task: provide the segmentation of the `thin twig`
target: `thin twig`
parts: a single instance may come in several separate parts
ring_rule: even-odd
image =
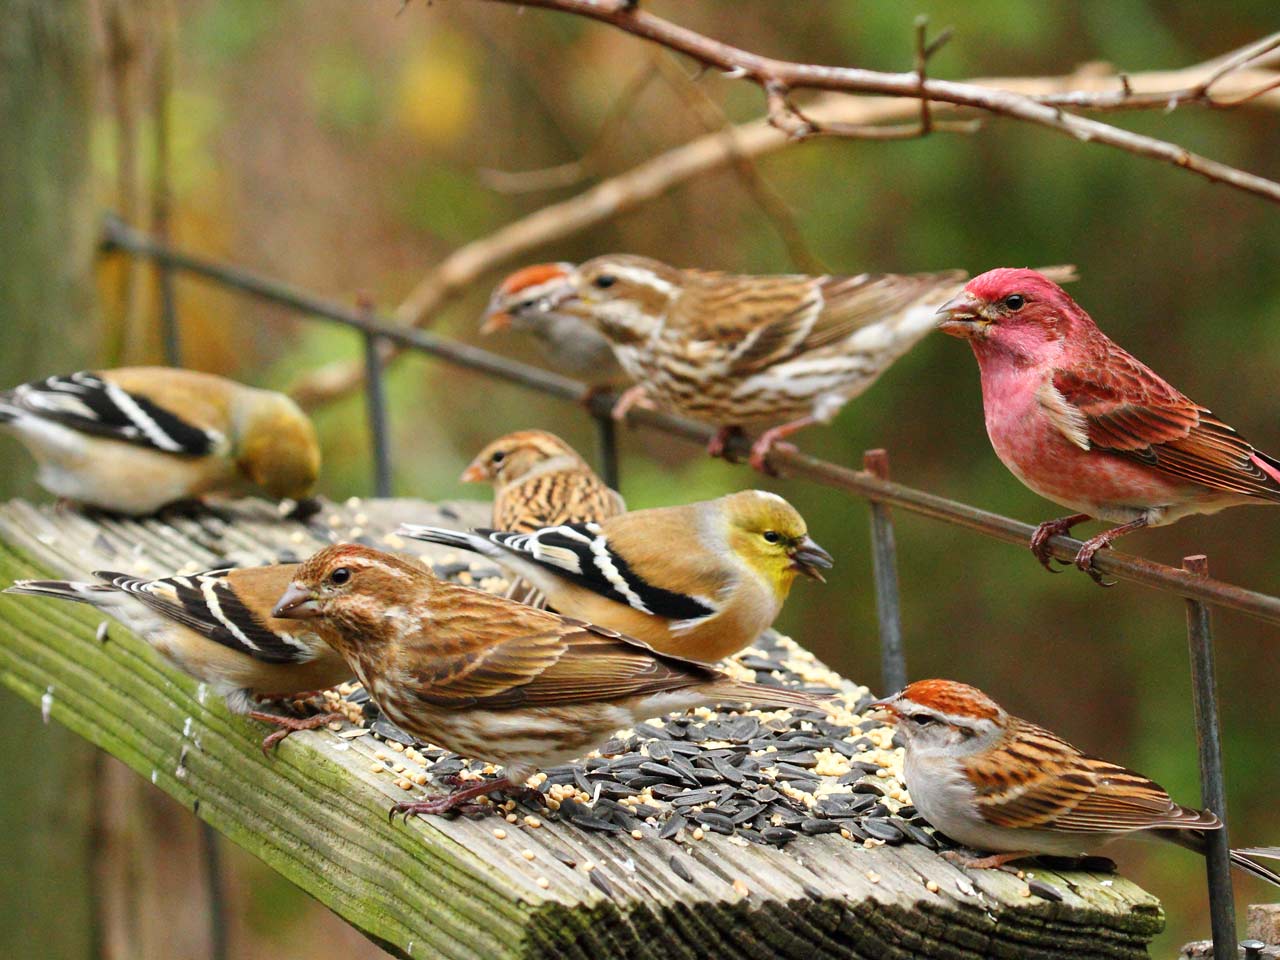
[[[786,103],[786,95],[793,90],[810,89],[907,97],[946,102],[1004,116],[1052,129],[1081,141],[1097,143],[1183,168],[1210,180],[1280,203],[1280,183],[1197,154],[1185,147],[1073,114],[1011,91],[986,88],[969,83],[935,80],[922,81],[913,73],[887,73],[859,68],[792,62],[760,55],[701,34],[620,0],[486,0],[492,2],[538,7],[572,14],[609,24],[626,32],[684,54],[732,75],[755,83],[765,91],[769,118],[802,129],[786,116],[795,111]]]

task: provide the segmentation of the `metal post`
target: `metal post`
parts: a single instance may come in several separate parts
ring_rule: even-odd
[[[896,543],[890,507],[880,502],[870,499],[871,533],[874,577],[880,641],[882,693],[890,693],[901,689],[907,685],[907,668],[901,628],[900,599],[896,555]],[[864,452],[863,464],[864,470],[881,480],[889,480],[889,465],[887,452],[881,448]]]
[[[1229,842],[1226,824],[1226,797],[1216,693],[1215,669],[1209,608],[1204,602],[1188,598],[1186,602],[1189,646],[1201,782],[1202,805],[1223,820],[1223,829],[1205,833],[1206,847],[1205,854],[1209,896],[1214,960],[1236,960],[1237,949],[1233,891],[1230,870]],[[1208,560],[1203,554],[1183,558],[1183,569],[1195,577],[1208,577]]]
[[[601,416],[597,415],[593,417],[597,430],[598,461],[600,465],[600,474],[605,483],[615,490],[619,489],[619,465],[617,449],[616,423],[611,416]]]
[[[228,956],[227,921],[225,902],[223,894],[221,862],[218,833],[207,821],[199,821],[201,846],[205,871],[205,881],[208,887],[207,908],[209,912],[210,944],[210,957],[214,960],[225,960]]]
[[[391,472],[384,374],[384,367],[381,354],[382,339],[377,335],[368,332],[365,336],[365,380],[366,404],[370,435],[371,447],[375,470],[374,479],[374,489],[376,497],[389,497],[391,493]]]

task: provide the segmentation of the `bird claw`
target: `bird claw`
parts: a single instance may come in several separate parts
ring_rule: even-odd
[[[1039,523],[1030,540],[1030,550],[1042,566],[1050,573],[1061,573],[1050,565],[1050,561],[1056,559],[1052,554],[1049,541],[1055,536],[1068,534],[1075,525],[1088,519],[1088,515],[1079,514]],[[1065,565],[1068,561],[1059,561]]]
[[[780,427],[765,431],[755,442],[752,446],[748,462],[756,470],[771,476],[778,476],[777,471],[768,464],[768,456],[775,450],[780,450],[792,453],[798,452],[798,448],[793,444],[784,442],[780,439],[787,434]]]
[[[1094,565],[1094,556],[1099,549],[1111,547],[1110,542],[1100,536],[1087,541],[1078,553],[1074,562],[1076,567],[1088,575],[1094,582],[1103,587],[1110,587],[1116,585],[1117,581],[1111,580],[1106,580],[1102,573],[1097,570]]]
[[[727,458],[728,447],[731,441],[743,432],[739,426],[720,427],[707,443],[706,452],[712,458]]]
[[[611,419],[618,423],[626,422],[630,410],[634,407],[651,410],[655,409],[653,402],[649,397],[644,384],[637,384],[624,391],[619,397],[610,413]]]
[[[336,718],[334,714],[320,713],[304,718],[298,718],[273,714],[262,711],[252,711],[247,715],[253,719],[278,727],[278,729],[262,739],[261,748],[265,756],[271,756],[271,750],[292,733],[298,731],[315,729],[325,726]]]

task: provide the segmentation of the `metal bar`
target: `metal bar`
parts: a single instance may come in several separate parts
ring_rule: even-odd
[[[906,657],[902,636],[896,541],[890,507],[877,500],[869,500],[874,582],[879,629],[882,693],[887,694],[903,689],[907,683]],[[883,449],[874,449],[864,452],[863,466],[866,471],[879,479],[888,481],[889,476],[888,453]]]
[[[391,496],[392,475],[390,457],[387,407],[385,392],[384,365],[382,359],[383,339],[375,333],[366,333],[364,339],[366,412],[368,419],[372,456],[374,464],[374,484],[375,496],[384,498]]]
[[[384,320],[362,317],[358,311],[304,293],[288,285],[161,244],[115,219],[106,220],[104,245],[158,260],[257,297],[382,337],[386,341],[415,349],[454,364],[570,401],[580,402],[587,385],[534,366],[511,361],[470,345],[450,341],[420,330],[394,325]],[[782,472],[917,514],[960,526],[1006,542],[1027,546],[1034,526],[799,453],[778,449],[771,454],[770,463]],[[1192,576],[1183,570],[1114,551],[1102,551],[1094,558],[1097,569],[1109,576],[1222,606],[1273,624],[1280,624],[1280,598],[1212,579]],[[655,411],[635,407],[629,414],[629,422],[704,445],[714,432],[708,426]],[[1063,560],[1073,560],[1083,542],[1063,535],[1050,540],[1051,553]],[[593,394],[588,404],[594,418],[607,417],[616,398],[606,392]],[[743,456],[750,452],[746,437],[730,439],[727,452]]]
[[[1205,852],[1214,960],[1236,960],[1237,946],[1228,832],[1226,822],[1227,807],[1217,703],[1213,642],[1209,608],[1200,600],[1186,599],[1187,623],[1201,783],[1202,806],[1216,814],[1223,823],[1222,829],[1205,833]],[[1203,554],[1183,558],[1183,569],[1193,576],[1208,577],[1208,560]]]
[[[593,416],[597,431],[598,461],[600,465],[600,476],[609,487],[618,490],[620,484],[616,424],[611,416]]]
[[[225,960],[228,956],[227,921],[225,900],[223,888],[219,834],[207,821],[199,820],[199,832],[207,894],[208,919],[210,935],[210,960]]]

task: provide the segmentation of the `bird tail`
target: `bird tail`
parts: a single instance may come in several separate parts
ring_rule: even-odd
[[[1037,268],[1037,271],[1052,281],[1060,285],[1077,281],[1079,277],[1077,266],[1070,264],[1063,264]]]
[[[55,580],[18,580],[2,591],[7,594],[50,597],[92,604],[96,604],[102,599],[101,595],[116,593],[116,588],[108,584]]]
[[[712,692],[724,701],[736,702],[747,701],[754,707],[795,707],[821,710],[831,696],[811,693],[799,689],[767,686],[760,684],[743,681],[725,680],[714,687]]]
[[[20,411],[6,403],[3,395],[0,395],[0,424],[8,423],[14,420],[18,417]]]
[[[1230,849],[1230,861],[1235,867],[1248,874],[1280,887],[1280,874],[1273,870],[1257,862],[1258,858],[1280,860],[1280,847],[1254,847]],[[1180,845],[1203,855],[1206,848],[1206,832],[1202,830],[1160,830],[1158,834]]]
[[[505,552],[484,537],[474,533],[423,525],[402,524],[396,532],[401,537],[429,542],[491,556],[503,555]]]

